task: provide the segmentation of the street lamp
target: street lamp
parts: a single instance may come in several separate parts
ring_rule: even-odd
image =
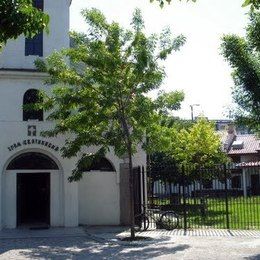
[[[194,110],[193,107],[196,106],[200,106],[200,104],[192,104],[191,106],[190,104],[191,114],[191,120],[194,121],[193,110]]]

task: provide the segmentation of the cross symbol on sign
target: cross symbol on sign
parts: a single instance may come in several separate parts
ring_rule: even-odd
[[[36,136],[37,132],[36,125],[28,125],[28,136]]]

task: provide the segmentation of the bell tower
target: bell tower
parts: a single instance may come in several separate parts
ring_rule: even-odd
[[[25,101],[25,95],[30,89],[30,93],[34,93],[37,90],[43,88],[44,82],[47,76],[45,73],[41,73],[37,71],[34,63],[36,59],[40,58],[44,59],[45,58],[55,51],[59,51],[64,48],[69,48],[69,12],[71,0],[33,0],[33,4],[38,8],[42,10],[49,15],[50,20],[49,25],[49,33],[43,32],[37,35],[33,39],[25,38],[23,34],[15,40],[9,40],[0,53],[0,127],[3,121],[12,122],[28,121],[24,119],[23,105]],[[37,117],[39,121],[44,121],[43,115],[39,118]]]
[[[0,70],[31,70],[35,69],[34,62],[36,58],[43,58],[49,56],[52,52],[61,50],[63,48],[69,48],[69,8],[72,0],[33,0],[34,4],[37,8],[41,9],[50,16],[49,29],[49,33],[44,32],[37,35],[32,39],[27,39],[22,35],[16,40],[9,40],[4,48],[0,54]]]

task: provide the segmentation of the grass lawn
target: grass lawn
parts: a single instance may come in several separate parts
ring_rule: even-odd
[[[200,199],[188,198],[186,202],[187,204],[187,224],[189,228],[214,228],[227,229],[227,224],[226,203],[225,198],[207,198],[205,202],[204,208],[201,203]],[[228,213],[229,225],[230,229],[260,229],[260,196],[253,196],[248,198],[240,197],[228,197]],[[157,199],[154,204],[161,205],[166,205],[165,207],[169,206],[168,210],[171,208],[169,199]],[[183,215],[183,206],[179,207],[173,204],[172,209],[178,212]],[[180,228],[184,227],[183,226],[183,217],[182,217],[180,222]]]

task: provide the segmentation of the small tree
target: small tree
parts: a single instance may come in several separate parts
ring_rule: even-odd
[[[193,169],[200,168],[205,168],[214,166],[215,164],[219,164],[227,162],[227,157],[222,150],[222,146],[221,142],[220,137],[215,131],[213,123],[209,122],[205,119],[201,119],[188,129],[183,129],[179,131],[172,129],[172,138],[171,145],[168,149],[168,153],[171,154],[178,164],[185,167],[188,170],[187,173],[192,172]]]
[[[75,47],[55,54],[48,58],[46,63],[37,61],[38,69],[47,70],[52,78],[48,82],[56,85],[51,96],[44,95],[43,107],[51,112],[48,119],[56,121],[54,129],[47,131],[45,135],[52,136],[69,133],[71,137],[67,139],[66,143],[62,150],[64,157],[76,156],[81,149],[86,146],[95,145],[99,147],[96,154],[84,154],[79,160],[69,180],[76,181],[82,177],[82,168],[90,165],[92,161],[105,154],[112,146],[117,156],[127,155],[129,162],[130,179],[131,237],[134,238],[133,180],[133,163],[132,158],[139,144],[146,143],[146,137],[150,132],[159,131],[157,126],[161,113],[167,109],[178,109],[184,97],[182,92],[161,93],[155,101],[146,95],[152,90],[158,89],[165,75],[162,63],[172,52],[178,50],[183,45],[185,38],[181,35],[173,39],[168,28],[159,35],[146,36],[144,32],[144,23],[139,9],[134,12],[132,22],[132,30],[125,30],[116,22],[109,23],[99,10],[93,9],[81,12],[89,26],[87,35],[73,33]],[[71,65],[65,62],[69,60]]]
[[[15,39],[23,33],[26,37],[32,37],[36,34],[40,32],[44,29],[46,29],[49,22],[49,15],[45,14],[40,10],[32,6],[32,0],[1,0],[0,3],[0,50],[6,42],[10,39]]]

